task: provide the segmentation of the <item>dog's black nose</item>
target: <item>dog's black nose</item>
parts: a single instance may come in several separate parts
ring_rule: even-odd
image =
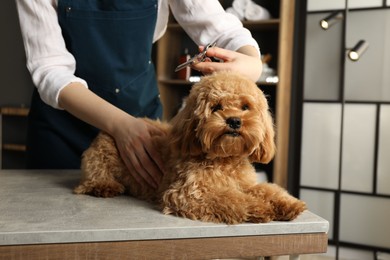
[[[241,126],[241,119],[236,117],[230,117],[226,119],[226,123],[228,124],[230,128],[235,129],[239,129]]]

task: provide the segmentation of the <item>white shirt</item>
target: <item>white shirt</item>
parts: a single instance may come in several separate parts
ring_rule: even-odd
[[[60,108],[58,104],[58,97],[61,90],[71,82],[80,82],[87,88],[88,84],[82,79],[75,76],[76,61],[72,54],[67,51],[58,21],[57,12],[57,0],[16,0],[21,28],[27,59],[27,67],[31,73],[32,79],[43,101],[55,108]],[[203,45],[216,40],[219,47],[231,50],[236,50],[245,45],[251,45],[258,49],[258,45],[247,29],[243,28],[242,23],[234,16],[225,12],[218,0],[158,0],[158,13],[156,26],[154,34],[154,42],[161,38],[166,31],[170,7],[175,18],[195,43],[199,45]]]

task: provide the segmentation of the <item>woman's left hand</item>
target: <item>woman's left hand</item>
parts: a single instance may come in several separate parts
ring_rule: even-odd
[[[233,51],[217,47],[213,47],[207,50],[206,56],[213,57],[223,61],[224,62],[213,62],[209,59],[207,59],[203,62],[197,63],[192,65],[191,67],[196,70],[200,71],[205,74],[210,74],[217,71],[235,71],[247,76],[255,82],[259,79],[262,71],[262,62],[258,54],[257,50],[250,46],[245,46],[236,51]],[[204,49],[200,46],[200,50]]]

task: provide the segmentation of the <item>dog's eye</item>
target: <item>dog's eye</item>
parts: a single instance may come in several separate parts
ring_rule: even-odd
[[[250,108],[248,104],[244,104],[242,107],[242,109],[243,111],[251,109]]]
[[[217,104],[217,105],[211,107],[213,113],[214,112],[224,109],[223,108],[221,104]]]

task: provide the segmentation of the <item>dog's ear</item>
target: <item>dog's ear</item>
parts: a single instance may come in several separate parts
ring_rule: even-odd
[[[198,125],[199,120],[195,113],[197,105],[197,101],[195,95],[191,95],[186,99],[186,103],[183,109],[172,119],[171,124],[172,124],[171,141],[170,145],[174,147],[174,152],[180,153],[183,156],[189,155],[194,156],[200,155],[202,152],[202,150],[200,142],[196,136],[196,129]]]
[[[275,133],[273,121],[272,117],[268,109],[264,113],[260,113],[262,118],[263,123],[263,127],[261,135],[262,135],[262,141],[249,157],[251,161],[251,162],[268,163],[272,160],[275,154],[276,150],[275,142],[274,137],[275,139]]]

